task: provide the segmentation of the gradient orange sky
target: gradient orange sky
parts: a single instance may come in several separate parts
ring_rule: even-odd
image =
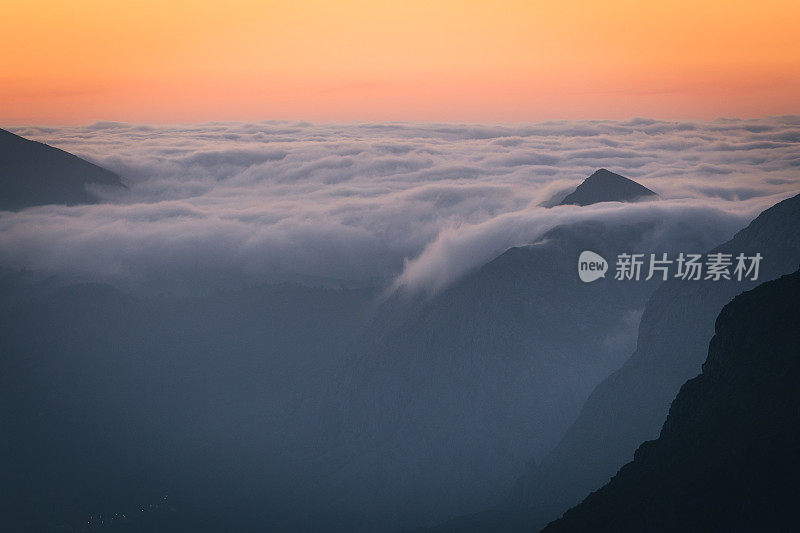
[[[302,1],[120,1],[113,0],[3,1],[0,29],[0,124],[58,124],[113,120],[160,123],[217,120],[302,119],[321,121],[385,120],[522,122],[554,118],[625,118],[633,116],[684,118],[742,117],[800,113],[800,1],[560,1]]]

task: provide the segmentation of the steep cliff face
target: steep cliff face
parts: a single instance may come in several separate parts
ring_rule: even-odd
[[[798,271],[736,297],[719,315],[702,374],[685,383],[672,404],[658,439],[643,444],[636,452],[634,461],[624,466],[611,481],[544,530],[550,532],[580,531],[784,531],[796,528],[796,506],[800,498],[800,408],[800,305],[800,275]]]
[[[708,340],[712,336],[715,318],[724,305],[740,292],[794,270],[800,260],[800,195],[777,204],[761,214],[747,227],[714,251],[753,254],[758,252],[765,256],[758,282],[722,281],[718,282],[670,280],[657,289],[647,304],[640,325],[636,351],[624,365],[595,388],[575,422],[552,452],[536,465],[532,464],[520,479],[513,499],[516,506],[574,505],[585,495],[603,484],[624,464],[632,459],[633,453],[641,442],[656,438],[671,402],[683,382],[697,374],[705,357]]]

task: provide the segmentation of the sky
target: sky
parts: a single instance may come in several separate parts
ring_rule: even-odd
[[[569,1],[495,0],[313,1],[162,1],[114,2],[95,0],[5,2],[0,23],[0,124],[88,124],[100,119],[147,123],[171,123],[234,120],[294,119],[318,121],[453,121],[514,123],[556,119],[655,117],[664,119],[777,116],[800,111],[800,3],[793,1]]]

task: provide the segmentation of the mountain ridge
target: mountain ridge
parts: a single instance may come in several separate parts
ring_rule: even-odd
[[[800,467],[796,451],[800,445],[800,415],[795,407],[800,400],[796,384],[800,374],[800,309],[795,305],[800,296],[800,270],[737,296],[723,308],[715,322],[715,330],[701,374],[685,383],[672,403],[658,438],[644,443],[636,451],[633,461],[627,464],[605,485],[543,530],[547,532],[598,531],[690,531],[791,530],[796,524],[794,507],[800,494],[796,482]]]
[[[649,299],[642,317],[635,350],[626,362],[597,386],[585,402],[578,417],[553,449],[538,461],[530,460],[506,504],[475,516],[461,516],[422,531],[456,533],[498,531],[512,532],[538,530],[608,480],[619,468],[633,457],[633,453],[642,442],[656,437],[672,400],[683,382],[697,375],[707,352],[708,340],[713,334],[714,321],[721,308],[738,294],[763,282],[794,270],[800,259],[800,195],[782,201],[767,209],[725,243],[710,250],[731,253],[761,253],[765,257],[759,281],[742,282],[668,281],[661,284]]]
[[[37,141],[30,140],[0,128],[0,210],[10,210],[14,211],[34,206],[53,204],[72,205],[97,203],[98,199],[86,186],[93,186],[119,188],[126,188],[120,176],[113,172],[65,151]]]
[[[540,506],[557,502],[574,502],[606,481],[629,460],[640,443],[656,437],[672,400],[682,384],[697,374],[705,357],[708,339],[713,335],[714,320],[724,305],[741,292],[794,270],[800,259],[800,194],[782,201],[764,211],[729,241],[715,248],[711,252],[762,254],[764,258],[759,281],[694,281],[670,280],[661,284],[648,301],[640,323],[636,350],[623,366],[600,383],[588,398],[579,415],[558,444],[539,464],[530,466],[520,478],[511,501],[516,506]]]

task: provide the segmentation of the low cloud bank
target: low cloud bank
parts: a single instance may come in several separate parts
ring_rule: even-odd
[[[147,126],[101,122],[87,127],[15,128],[14,132],[79,154],[125,176],[130,190],[106,198],[106,203],[89,206],[42,206],[15,213],[0,212],[0,266],[145,285],[176,282],[190,286],[214,283],[237,285],[297,279],[331,278],[435,292],[509,246],[533,242],[554,225],[593,218],[622,222],[659,216],[679,232],[680,221],[708,225],[710,239],[733,232],[764,208],[796,192],[800,183],[800,116],[754,120],[719,120],[710,122],[616,121],[558,121],[516,126],[388,123],[312,124],[302,122],[214,123],[186,126]],[[660,194],[660,200],[638,204],[544,209],[537,206],[557,192],[574,186],[600,166],[633,178]]]

